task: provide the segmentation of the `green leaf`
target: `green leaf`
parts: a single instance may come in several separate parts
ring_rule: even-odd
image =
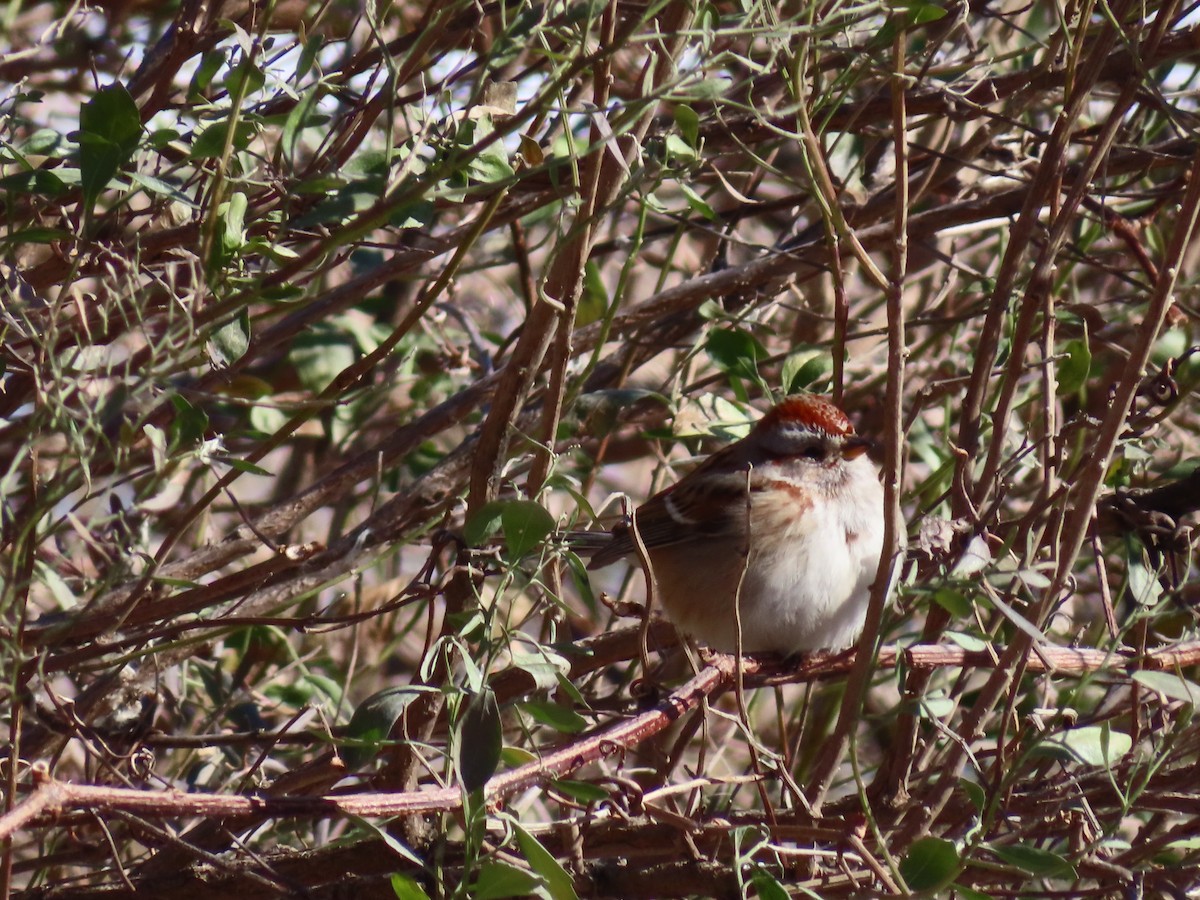
[[[50,243],[56,241],[70,240],[74,237],[72,233],[61,229],[49,228],[29,228],[19,230],[0,237],[0,244],[10,244],[17,245],[27,243]],[[0,189],[4,189],[4,185],[0,183]]]
[[[249,348],[250,332],[250,325],[248,311],[244,309],[236,317],[216,329],[212,334],[208,343],[209,356],[218,367],[228,366],[242,357]]]
[[[757,378],[757,364],[769,355],[760,342],[747,332],[738,328],[715,328],[708,333],[705,342],[705,349],[712,360],[720,369],[728,373],[751,378]]]
[[[481,866],[477,879],[469,895],[475,900],[502,900],[506,898],[527,896],[543,886],[543,880],[533,873],[502,862],[488,861]]]
[[[324,38],[319,34],[309,35],[297,61],[292,81],[297,84],[307,75],[324,43]]]
[[[565,556],[572,582],[584,605],[594,613],[597,609],[597,604],[586,567],[582,560],[574,553],[567,553]]]
[[[389,217],[388,222],[391,226],[398,228],[417,228],[428,227],[433,223],[436,213],[436,206],[432,201],[421,199],[398,207]]]
[[[568,779],[556,779],[552,782],[554,789],[581,803],[592,803],[605,801],[609,799],[611,795],[609,790],[601,786],[592,783]]]
[[[621,424],[620,419],[622,412],[635,404],[650,398],[665,408],[670,408],[670,401],[660,393],[646,390],[629,388],[630,389],[604,389],[579,395],[575,401],[574,410],[580,419],[588,421],[588,429],[592,434],[601,436],[609,434]]]
[[[760,900],[789,900],[790,894],[774,875],[761,866],[756,865],[750,879],[751,884],[754,888]]]
[[[297,142],[300,134],[307,126],[312,112],[322,95],[321,85],[317,84],[306,90],[288,115],[281,136],[281,149],[285,159],[290,160],[294,159]],[[310,40],[309,45],[320,41]],[[307,45],[303,52],[308,53]]]
[[[945,632],[944,636],[968,652],[980,652],[987,649],[988,645],[987,642],[973,635],[957,632]]]
[[[923,717],[939,719],[949,716],[955,708],[956,704],[954,700],[948,697],[937,695],[928,695],[920,700],[920,709]]]
[[[545,880],[547,889],[554,900],[578,900],[572,877],[557,860],[536,838],[513,820],[512,826],[523,855],[533,870]]]
[[[471,158],[465,171],[471,179],[483,183],[492,183],[511,178],[514,172],[502,139],[497,139],[490,143]],[[494,130],[490,116],[482,115],[474,123],[474,128],[464,130],[463,135],[468,138],[472,144],[479,143],[488,137]]]
[[[219,121],[205,128],[193,141],[191,155],[192,159],[216,158],[223,155],[229,125],[228,121]],[[257,126],[249,121],[239,120],[235,127],[232,143],[232,149],[237,151],[244,150],[256,134]]]
[[[1085,765],[1094,766],[1109,766],[1128,753],[1132,747],[1132,740],[1130,736],[1122,732],[1111,730],[1110,726],[1106,724],[1099,726],[1084,726],[1065,730],[1060,734],[1052,735],[1045,740],[1044,747],[1056,750]]]
[[[915,842],[899,865],[899,870],[907,885],[912,891],[939,891],[954,880],[962,868],[962,863],[955,845],[950,841],[935,837],[927,837]]]
[[[197,589],[201,587],[201,583],[186,579],[180,579],[163,576],[153,575],[152,580],[157,583],[170,587],[182,589]]]
[[[181,395],[175,394],[170,397],[175,414],[170,424],[171,446],[181,448],[190,448],[199,443],[204,437],[209,425],[209,419],[204,410],[193,405]]]
[[[902,7],[898,7],[898,11],[905,11],[908,24],[915,26],[939,20],[947,15],[947,10],[936,3],[919,0],[908,0]]]
[[[495,772],[500,760],[502,745],[502,726],[499,706],[492,688],[484,687],[479,693],[470,697],[459,724],[458,739],[455,744],[455,761],[461,782],[465,790],[472,792],[483,788]]]
[[[532,676],[538,689],[547,690],[557,686],[559,675],[570,672],[570,664],[564,657],[545,648],[539,648],[539,652],[512,651],[512,665],[526,672]]]
[[[992,896],[986,893],[958,884],[953,885],[954,896],[960,900],[993,900]]]
[[[712,76],[714,77],[698,78],[687,81],[669,95],[670,99],[680,99],[706,101],[713,101],[718,100],[728,94],[732,82],[728,76]]]
[[[231,96],[235,95],[244,87],[244,92],[240,95],[245,98],[261,90],[265,83],[265,76],[261,69],[249,58],[243,58],[241,62],[229,72],[225,80],[225,88]]]
[[[823,349],[815,350],[808,350],[791,354],[784,361],[781,367],[781,388],[786,395],[809,389],[817,383],[826,379],[832,370],[832,360],[828,352]]]
[[[467,520],[464,527],[463,538],[469,547],[479,547],[500,530],[502,512],[509,501],[497,500],[486,504]]]
[[[38,561],[35,565],[36,576],[50,590],[59,610],[75,609],[78,605],[77,597],[65,581],[53,567]]]
[[[674,111],[675,123],[689,146],[694,148],[698,145],[699,135],[699,116],[691,107],[685,104],[677,104]]]
[[[1128,549],[1127,556],[1127,582],[1129,594],[1136,604],[1147,607],[1156,605],[1162,597],[1162,587],[1156,574],[1147,563],[1146,554],[1140,543],[1133,541]]]
[[[64,137],[58,132],[49,128],[39,128],[19,145],[21,154],[54,157],[60,157],[64,155]]]
[[[276,406],[257,404],[250,408],[249,419],[250,425],[258,432],[265,435],[272,435],[287,423],[289,416],[281,409]]]
[[[266,476],[274,476],[272,472],[247,460],[234,457],[221,456],[218,460],[236,471],[248,474]]]
[[[696,191],[686,184],[681,182],[680,187],[689,206],[692,210],[701,216],[711,221],[716,220],[716,213],[712,208]]]
[[[573,734],[584,730],[587,726],[587,721],[572,709],[566,706],[547,701],[528,701],[520,704],[520,708],[538,723],[545,725],[563,733]]]
[[[1069,341],[1065,346],[1066,358],[1059,361],[1057,369],[1058,381],[1058,394],[1063,395],[1072,395],[1078,392],[1086,383],[1090,375],[1092,357],[1086,338]]]
[[[200,100],[203,92],[207,90],[217,73],[226,62],[226,55],[224,51],[218,50],[211,50],[202,55],[199,65],[188,89],[189,100]]]
[[[1200,686],[1174,673],[1154,671],[1140,671],[1133,674],[1133,680],[1145,687],[1166,697],[1195,705],[1200,701]]]
[[[80,114],[80,128],[75,136],[80,148],[80,163],[81,181],[86,209],[90,211],[95,201],[136,149],[143,130],[137,106],[132,97],[122,84],[114,83],[98,91],[82,108]]]
[[[987,798],[984,788],[978,783],[961,778],[959,783],[965,793],[972,804],[978,811],[982,812],[986,806]]]
[[[602,318],[608,307],[609,300],[607,290],[600,274],[599,266],[593,261],[589,260],[585,265],[583,291],[578,304],[576,322],[576,327],[582,327]]]
[[[135,150],[143,131],[137,106],[127,89],[121,83],[114,83],[99,90],[81,109],[79,137],[87,136],[110,142],[127,156]]]
[[[422,693],[427,693],[432,689],[409,685],[384,689],[368,697],[356,708],[346,729],[345,738],[347,742],[340,752],[348,768],[352,771],[359,769],[373,758],[408,705]]]
[[[398,900],[430,900],[429,896],[417,881],[407,876],[397,873],[391,876],[390,881],[392,889]]]
[[[172,128],[160,128],[153,131],[148,135],[147,140],[150,146],[157,150],[163,150],[171,143],[179,139],[180,133],[176,130]]]
[[[956,618],[969,618],[972,613],[972,604],[962,591],[950,588],[940,588],[934,594],[934,599],[936,603]]]
[[[515,172],[505,156],[498,156],[494,152],[490,152],[494,147],[503,145],[498,142],[490,147],[485,152],[472,159],[467,168],[468,175],[476,181],[484,183],[492,183],[501,181],[511,177]]]
[[[362,181],[356,181],[338,187],[322,199],[307,212],[294,218],[289,224],[293,229],[303,229],[314,225],[345,222],[354,215],[370,208],[377,202],[382,188]],[[306,190],[301,193],[310,193]]]
[[[0,191],[13,194],[33,193],[52,198],[60,196],[68,190],[68,186],[60,176],[65,170],[61,168],[53,172],[43,169],[15,173],[0,179]],[[40,230],[44,229],[21,229],[22,233]],[[11,236],[7,240],[15,240]]]
[[[1073,879],[1077,877],[1075,868],[1063,857],[1055,853],[1038,848],[1017,844],[1001,846],[985,845],[993,854],[1006,863],[1032,875],[1044,878]]]
[[[665,146],[668,158],[687,163],[693,162],[698,158],[695,148],[677,134],[671,133],[666,136]]]
[[[245,219],[248,203],[246,195],[239,191],[233,193],[226,203],[221,204],[221,211],[223,218],[221,224],[221,238],[222,248],[227,252],[231,253],[243,247],[246,241]]]
[[[170,184],[158,178],[147,174],[132,171],[129,175],[131,181],[153,194],[168,197],[189,207],[195,208],[195,204],[192,199]]]
[[[315,325],[296,337],[288,354],[288,359],[295,368],[302,384],[310,391],[318,393],[324,390],[346,369],[353,365],[358,357],[357,346],[353,336],[325,321]]]
[[[523,500],[507,501],[501,511],[501,522],[507,546],[507,557],[511,560],[516,560],[524,556],[540,544],[555,528],[555,520],[541,505],[533,501]]]
[[[419,867],[424,867],[426,862],[401,841],[374,821],[358,817],[353,817],[354,821],[365,830],[376,835],[386,847],[402,859]]]

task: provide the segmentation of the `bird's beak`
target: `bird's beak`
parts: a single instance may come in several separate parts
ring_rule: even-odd
[[[873,447],[873,442],[864,437],[854,436],[847,439],[843,444],[841,453],[844,459],[849,460],[855,459],[862,455]]]

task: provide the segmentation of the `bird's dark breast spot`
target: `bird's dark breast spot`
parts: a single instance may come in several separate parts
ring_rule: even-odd
[[[756,485],[751,489],[756,494],[767,490],[778,491],[788,495],[801,508],[809,508],[813,504],[809,491],[791,482],[780,480],[767,480]]]
[[[845,537],[847,545],[852,545],[859,540],[860,536],[857,532],[854,532],[847,529],[845,533]]]

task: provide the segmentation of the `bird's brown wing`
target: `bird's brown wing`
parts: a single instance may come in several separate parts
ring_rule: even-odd
[[[746,471],[731,471],[698,481],[694,479],[682,481],[658,493],[635,511],[632,523],[622,523],[613,529],[611,541],[593,556],[588,568],[601,568],[625,556],[636,555],[634,529],[647,550],[684,542],[719,538],[740,539],[747,533],[748,509],[742,501],[747,495]]]

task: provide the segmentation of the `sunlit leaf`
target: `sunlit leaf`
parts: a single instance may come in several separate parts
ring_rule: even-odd
[[[543,878],[531,872],[499,861],[489,861],[482,865],[470,895],[475,900],[502,900],[506,898],[527,896],[544,885]]]
[[[587,726],[587,721],[572,709],[566,706],[547,701],[529,701],[520,704],[520,708],[538,723],[545,725],[563,733],[577,733],[584,730]]]
[[[576,900],[577,896],[572,878],[552,854],[529,832],[514,820],[511,824],[523,856],[533,870],[545,880],[546,888],[554,900]]]
[[[80,147],[80,171],[85,203],[89,210],[99,195],[108,185],[123,164],[135,151],[143,131],[137,106],[127,89],[121,83],[114,83],[97,91],[83,106],[80,113],[80,128],[75,137]]]
[[[1084,726],[1069,729],[1049,737],[1045,742],[1046,746],[1060,748],[1080,763],[1093,766],[1109,766],[1129,752],[1132,747],[1132,738],[1123,732],[1115,731],[1106,724],[1101,726]]]
[[[1171,672],[1159,671],[1138,671],[1133,674],[1132,678],[1141,685],[1166,697],[1195,705],[1200,699],[1200,685]]]
[[[514,560],[521,558],[538,546],[555,528],[555,520],[541,505],[533,501],[514,500],[504,504],[500,514],[502,527],[507,547],[507,555],[509,559]]]
[[[407,876],[398,873],[391,876],[390,883],[397,900],[430,900],[429,896],[419,883]]]

